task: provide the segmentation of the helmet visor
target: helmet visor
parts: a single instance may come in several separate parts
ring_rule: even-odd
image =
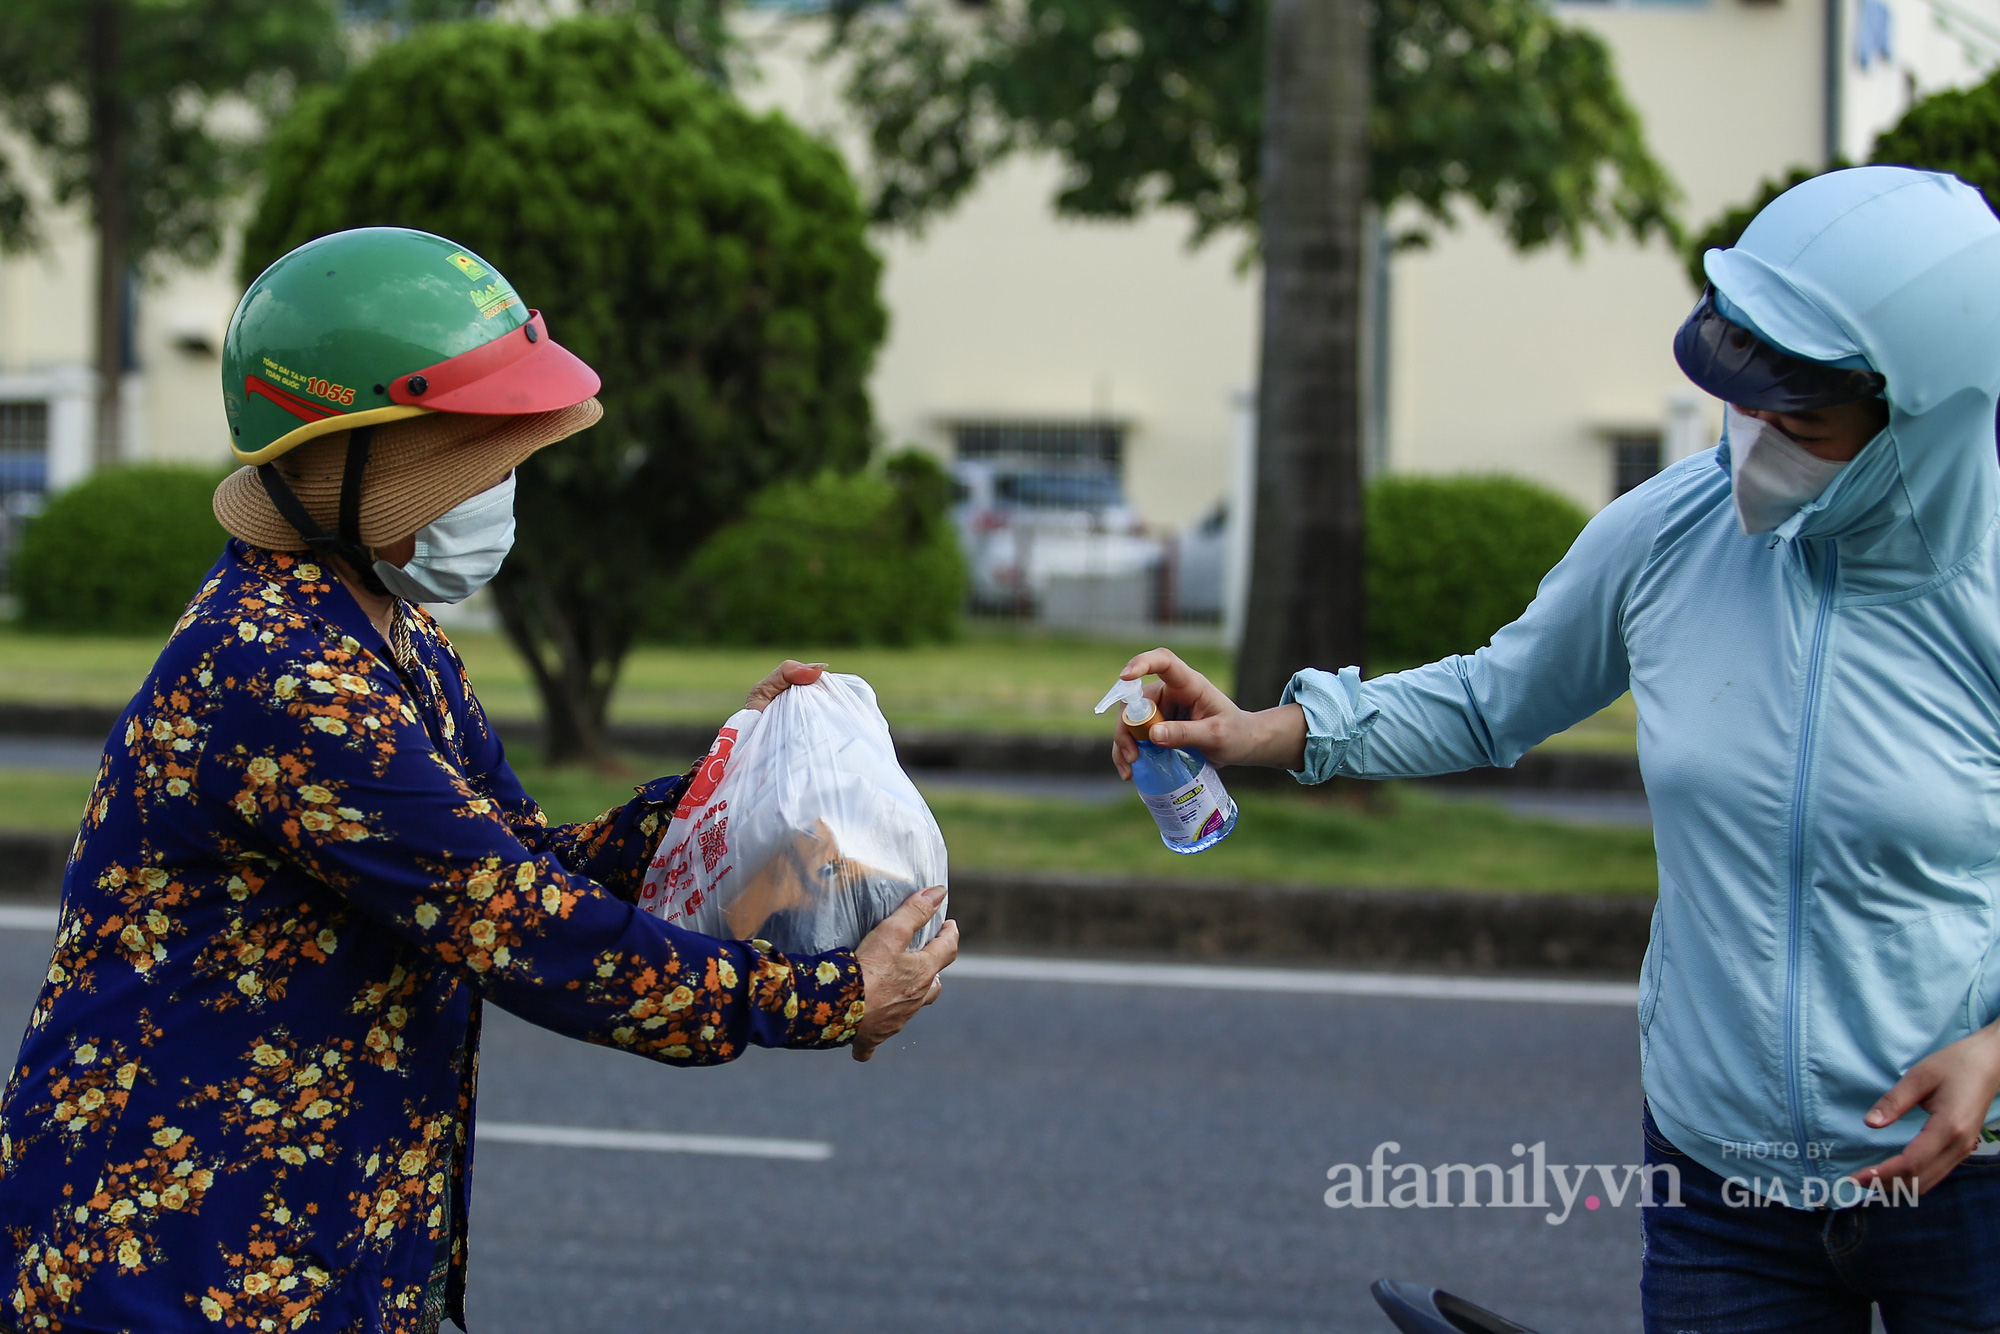
[[[1795,357],[1768,344],[1749,329],[1725,319],[1716,308],[1712,289],[1707,289],[1673,340],[1676,360],[1689,379],[1709,394],[1742,408],[1779,412],[1803,412],[1881,396],[1886,379],[1873,370],[1835,367]]]

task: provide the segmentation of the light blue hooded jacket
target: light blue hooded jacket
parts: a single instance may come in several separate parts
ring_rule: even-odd
[[[2000,1016],[2000,475],[1994,438],[2000,378],[2000,226],[1978,192],[1948,176],[1875,166],[1827,174],[1792,189],[1761,212],[1734,249],[1707,253],[1707,275],[1765,339],[1813,361],[1863,359],[1886,376],[1891,422],[1823,494],[1771,534],[1744,536],[1731,503],[1728,442],[1678,463],[1598,513],[1519,619],[1478,652],[1362,683],[1355,671],[1299,673],[1287,690],[1309,720],[1303,781],[1428,775],[1514,762],[1530,747],[1632,691],[1638,707],[1638,753],[1654,814],[1660,887],[1639,999],[1643,1086],[1658,1126],[1683,1151],[1722,1175],[1781,1179],[1796,1202],[1809,1176],[1825,1184],[1893,1155],[1921,1129],[1923,1112],[1871,1131],[1862,1116],[1912,1064]]]

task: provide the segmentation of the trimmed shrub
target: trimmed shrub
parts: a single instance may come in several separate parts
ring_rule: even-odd
[[[222,551],[228,536],[214,518],[210,500],[222,474],[218,470],[181,465],[132,465],[103,470],[49,500],[43,512],[31,522],[12,556],[9,581],[19,598],[24,625],[60,631],[111,634],[162,634],[171,628]]]
[[[904,645],[955,638],[965,586],[964,564],[947,512],[951,491],[945,472],[930,456],[911,450],[888,460],[882,472],[841,473],[829,470],[811,478],[778,482],[752,498],[746,516],[717,532],[693,555],[655,625],[661,638],[746,645],[809,646]]]
[[[1401,668],[1475,650],[1528,606],[1543,575],[1565,554],[1588,520],[1583,510],[1567,498],[1531,483],[1503,475],[1450,477],[1388,476],[1372,482],[1366,499],[1370,664],[1377,669]]]

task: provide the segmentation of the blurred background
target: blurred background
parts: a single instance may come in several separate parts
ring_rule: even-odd
[[[605,422],[524,468],[520,540],[500,580],[462,607],[437,607],[528,784],[556,819],[585,818],[692,758],[776,657],[822,660],[870,679],[952,848],[953,901],[978,969],[869,1074],[751,1059],[732,1072],[660,1075],[498,1021],[486,1081],[516,1140],[482,1152],[472,1311],[486,1329],[698,1318],[722,1331],[818,1312],[836,1329],[1374,1329],[1364,1287],[1380,1271],[1450,1280],[1545,1329],[1636,1329],[1636,1220],[1614,1208],[1560,1226],[1513,1214],[1402,1215],[1368,1227],[1319,1203],[1325,1169],[1395,1137],[1420,1159],[1506,1159],[1509,1142],[1546,1140],[1557,1162],[1633,1160],[1632,988],[1656,885],[1629,698],[1543,744],[1513,769],[1373,788],[1231,773],[1245,818],[1212,853],[1174,858],[1108,768],[1094,703],[1133,651],[1165,642],[1255,705],[1299,665],[1393,670],[1476,648],[1522,609],[1592,513],[1717,438],[1721,412],[1678,374],[1668,343],[1701,288],[1699,260],[1787,184],[1853,161],[1946,169],[2000,196],[2000,0],[197,0],[11,0],[0,14],[0,852],[0,886],[27,914],[0,934],[1,1019],[23,1016],[45,953],[44,916],[104,737],[224,541],[207,499],[228,464],[219,353],[245,282],[295,244],[347,225],[412,225],[452,236],[498,267],[605,380]],[[768,1266],[767,1219],[699,1220],[673,1202],[741,1188],[745,1175],[850,1226],[807,1234],[796,1266]],[[528,1132],[550,1125],[804,1137],[827,1152],[585,1146]],[[872,1284],[862,1236],[936,1258]],[[655,1258],[675,1244],[708,1256],[664,1285]],[[1333,275],[1301,306],[1271,296]],[[1477,991],[1500,974],[1544,989]]]

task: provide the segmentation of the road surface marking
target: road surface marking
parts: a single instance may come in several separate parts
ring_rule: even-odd
[[[549,1146],[595,1148],[662,1153],[680,1153],[822,1162],[832,1157],[833,1146],[825,1142],[731,1136],[612,1130],[581,1127],[488,1121],[482,1118],[476,1124],[475,1143],[503,1142]]]
[[[1474,1001],[1496,1001],[1636,1007],[1637,984],[1573,981],[1456,977],[1411,974],[1199,965],[1150,964],[983,955],[962,956],[949,968],[950,976],[965,978],[1309,994]],[[58,912],[51,907],[0,904],[0,929],[54,931]],[[655,1151],[724,1152],[731,1151],[656,1147]],[[522,1141],[596,1145],[598,1140]],[[604,1147],[646,1148],[655,1146],[605,1142]],[[626,1132],[575,1131],[581,1135],[620,1135]]]
[[[946,977],[1113,985],[1470,1001],[1500,1001],[1636,1007],[1639,988],[1634,984],[1572,981],[1455,977],[1367,972],[1110,962],[965,954],[949,967]]]

